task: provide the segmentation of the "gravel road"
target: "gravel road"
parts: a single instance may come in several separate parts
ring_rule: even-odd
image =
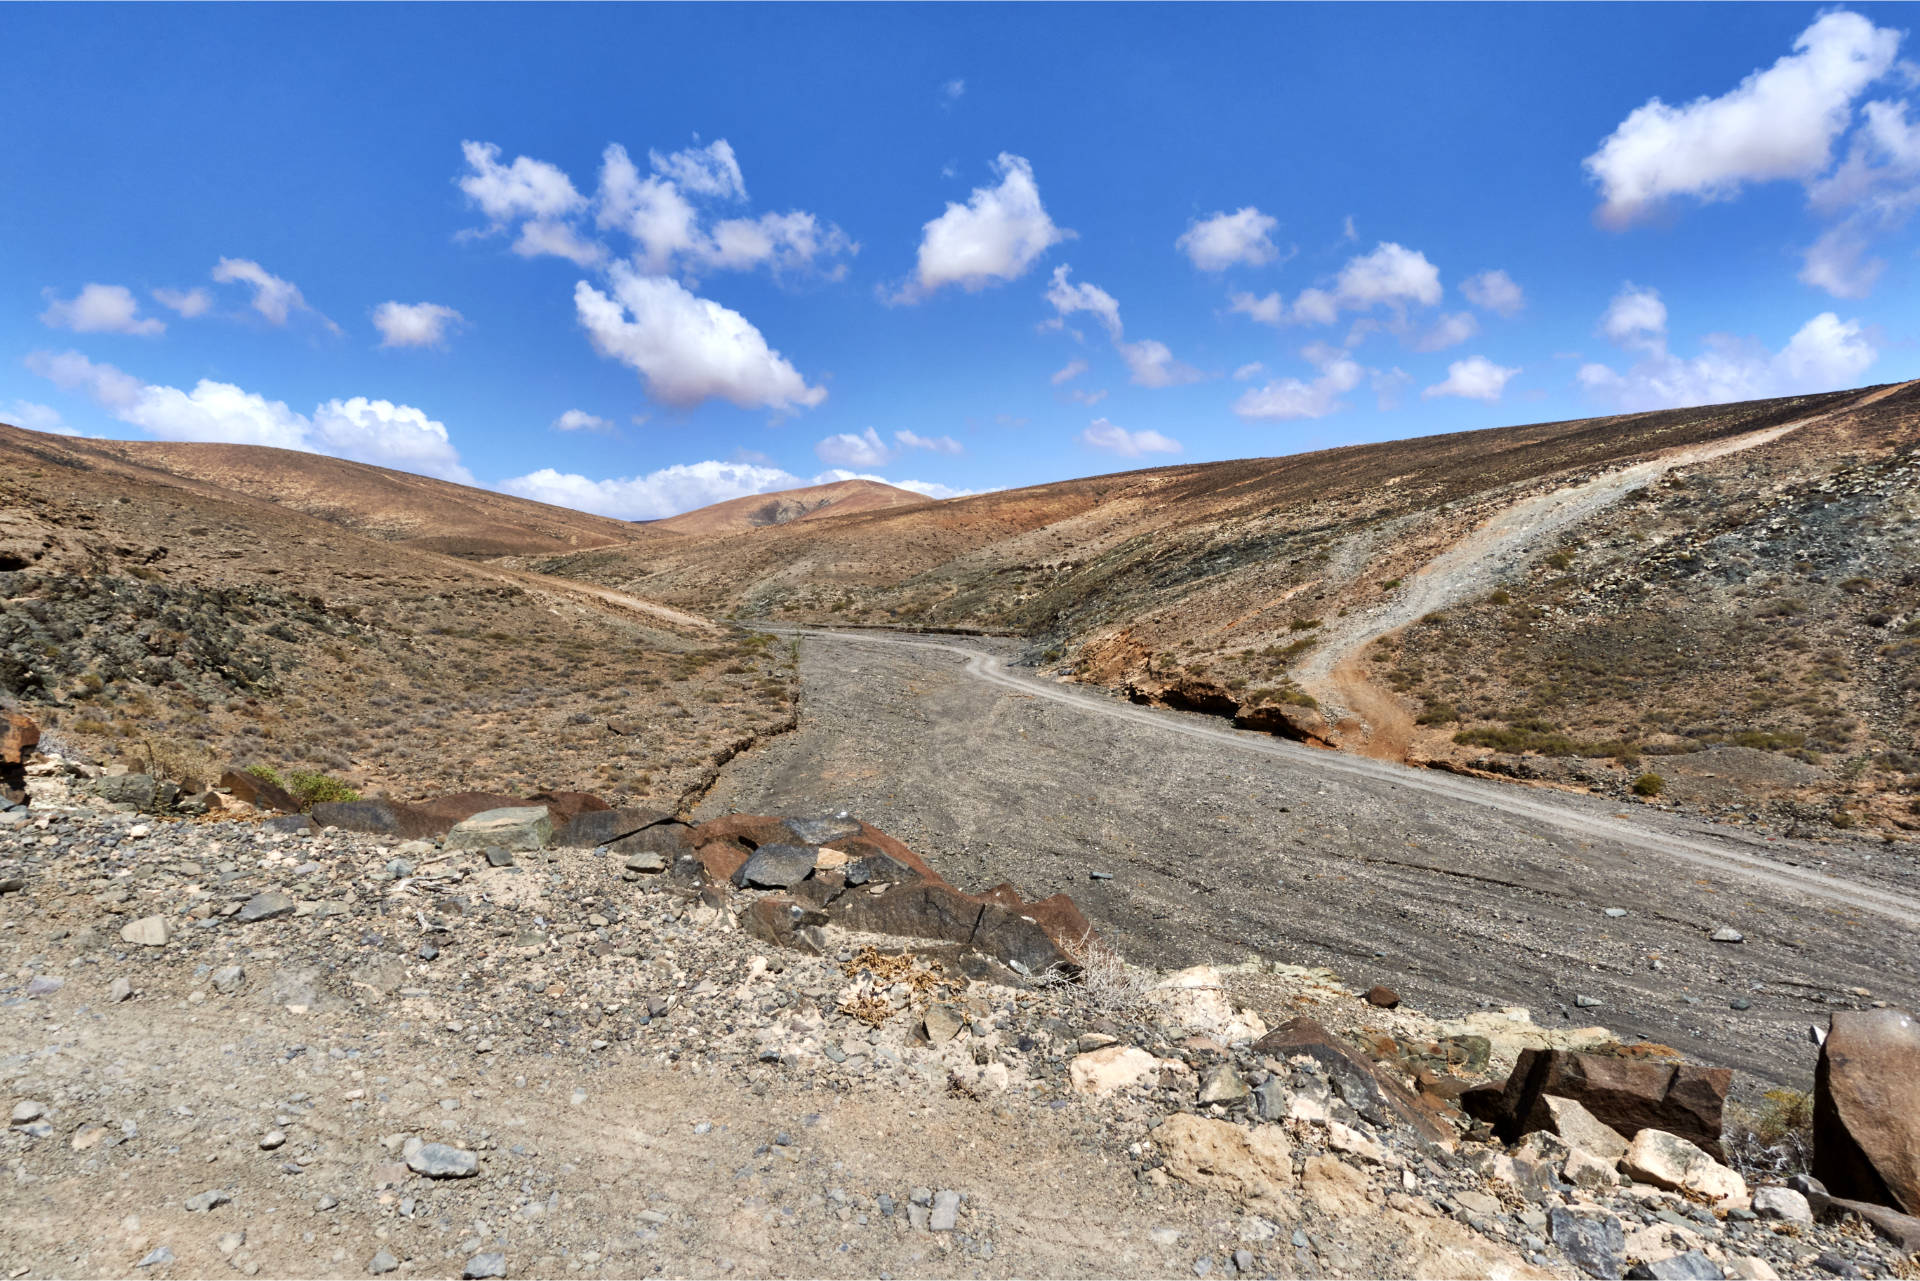
[[[728,765],[701,813],[848,809],[910,842],[955,883],[979,889],[1007,879],[1032,898],[1064,890],[1129,958],[1162,966],[1261,957],[1334,967],[1356,983],[1386,982],[1432,1013],[1520,1003],[1540,1022],[1602,1023],[1777,1082],[1808,1083],[1816,1056],[1806,1031],[1831,1009],[1883,999],[1912,1009],[1920,995],[1920,862],[1902,846],[1800,842],[1596,798],[1489,783],[1301,747],[1190,714],[1134,706],[1087,689],[1044,682],[1005,665],[1015,650],[1000,642],[816,633],[803,637],[801,726]],[[1744,943],[1710,941],[1722,926],[1741,932]]]

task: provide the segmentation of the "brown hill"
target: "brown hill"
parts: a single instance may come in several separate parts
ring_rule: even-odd
[[[1646,772],[1703,803],[1737,811],[1759,794],[1823,821],[1915,821],[1898,797],[1920,786],[1920,495],[1920,392],[1908,384],[1868,395],[1856,391],[1452,434],[1277,458],[1166,467],[651,547],[595,549],[541,566],[708,613],[782,621],[977,628],[1029,637],[1034,658],[1145,699],[1239,715],[1246,722],[1348,746],[1619,791]],[[1740,750],[1767,756],[1766,767],[1744,765]]]
[[[302,512],[375,538],[465,557],[544,554],[648,539],[645,527],[440,480],[315,454],[257,446],[202,443],[85,440],[45,436],[0,425],[0,440],[69,458],[80,465],[126,474],[172,477],[205,493],[243,495]]]
[[[322,772],[407,797],[463,790],[521,794],[560,787],[668,809],[711,772],[716,756],[788,715],[787,669],[742,636],[622,596],[443,554],[436,545],[608,543],[627,526],[439,482],[283,451],[206,447],[116,448],[0,426],[0,707],[22,706],[58,741],[96,758],[206,781],[232,762]],[[281,464],[302,471],[265,498],[247,492]],[[398,505],[410,495],[424,512],[410,527]],[[158,461],[199,473],[189,477],[151,465]]]
[[[934,502],[926,496],[876,481],[855,479],[767,494],[751,495],[715,504],[648,524],[646,528],[697,537],[719,536],[832,516],[922,506]]]

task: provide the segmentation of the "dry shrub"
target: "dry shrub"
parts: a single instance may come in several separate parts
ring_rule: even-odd
[[[1060,966],[1052,967],[1038,978],[1038,986],[1060,993],[1075,1010],[1087,1016],[1121,1017],[1136,1013],[1146,1005],[1145,994],[1156,978],[1152,971],[1131,965],[1116,951],[1088,933],[1068,950],[1078,965],[1077,973]]]
[[[1730,1100],[1726,1110],[1725,1145],[1732,1165],[1749,1179],[1760,1177],[1780,1178],[1810,1169],[1813,1148],[1812,1097],[1806,1092],[1781,1088],[1765,1091],[1757,1107]]]

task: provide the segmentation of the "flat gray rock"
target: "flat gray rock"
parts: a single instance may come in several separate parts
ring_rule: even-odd
[[[239,922],[245,924],[275,919],[292,915],[298,904],[289,896],[276,892],[267,892],[255,896],[244,903],[234,918]]]
[[[451,849],[481,849],[500,847],[512,851],[530,851],[544,848],[551,842],[554,830],[549,812],[544,805],[517,807],[505,807],[481,812],[457,824],[446,834],[445,845]]]
[[[478,1281],[489,1278],[500,1278],[506,1275],[505,1255],[499,1252],[477,1254],[467,1261],[462,1276],[469,1281]]]
[[[377,1276],[394,1271],[400,1266],[399,1261],[391,1252],[383,1248],[372,1257],[365,1266],[368,1274]]]
[[[807,846],[784,844],[771,844],[758,848],[734,876],[735,885],[769,889],[789,888],[805,879],[814,868],[818,855],[817,849]]]
[[[803,843],[817,846],[860,834],[861,824],[846,814],[842,813],[815,818],[787,818],[784,825]]]
[[[473,1176],[478,1171],[478,1157],[476,1153],[439,1143],[425,1143],[408,1155],[406,1163],[411,1171],[429,1178],[463,1178]]]

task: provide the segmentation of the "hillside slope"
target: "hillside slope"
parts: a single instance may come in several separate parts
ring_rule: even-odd
[[[648,529],[698,537],[718,536],[825,517],[924,505],[933,501],[925,496],[876,481],[856,479],[766,494],[746,495],[648,524]]]
[[[1735,814],[1764,801],[1818,822],[1904,824],[1920,771],[1915,691],[1920,689],[1920,570],[1914,533],[1920,392],[1908,384],[1871,399],[1856,391],[1418,438],[1282,458],[1167,467],[645,549],[599,549],[546,561],[544,567],[710,613],[781,621],[983,628],[1029,637],[1037,659],[1139,698],[1224,714],[1290,735],[1378,749],[1374,721],[1403,718],[1410,732],[1394,753],[1624,794],[1632,782]],[[1297,682],[1325,624],[1380,608],[1414,576],[1489,520],[1525,502],[1690,450],[1701,460],[1666,470],[1519,548],[1485,594],[1371,642],[1357,659],[1381,678],[1382,708],[1323,708]]]

